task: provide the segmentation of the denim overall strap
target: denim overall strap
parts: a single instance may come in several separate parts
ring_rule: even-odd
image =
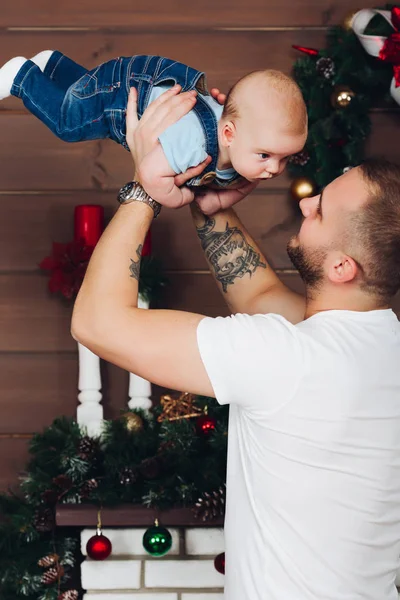
[[[158,57],[144,55],[142,56],[134,56],[129,66],[129,71],[127,81],[130,88],[133,84],[137,89],[137,109],[138,117],[141,118],[148,104],[149,99],[154,83],[154,71],[156,67]]]
[[[206,141],[206,150],[212,159],[209,165],[204,170],[201,175],[201,177],[205,174],[211,171],[216,171],[218,156],[218,126],[216,117],[211,107],[205,102],[203,98],[199,95],[196,103],[192,110],[193,110],[201,123],[204,133]]]
[[[137,55],[132,58],[128,67],[127,80],[127,93],[133,84],[137,89],[138,93],[138,116],[141,117],[145,109],[148,105],[151,92],[154,86],[171,84],[171,86],[178,84],[182,86],[182,91],[187,91],[195,88],[200,79],[204,77],[204,73],[176,61],[158,56]]]

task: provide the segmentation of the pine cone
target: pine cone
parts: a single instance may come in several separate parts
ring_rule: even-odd
[[[136,482],[137,480],[137,476],[136,472],[133,468],[127,467],[126,467],[121,471],[119,473],[119,480],[120,484],[125,486],[130,485]]]
[[[33,525],[37,531],[43,533],[48,532],[53,530],[55,526],[55,520],[54,511],[51,509],[42,507],[37,510],[34,516]]]
[[[93,490],[97,489],[98,485],[98,481],[93,478],[84,482],[83,483],[80,488],[80,493],[82,497],[87,499],[90,495]]]
[[[303,150],[293,155],[289,158],[289,162],[293,164],[301,166],[305,166],[309,161],[310,157],[309,153],[305,150]]]
[[[90,460],[98,451],[98,441],[86,436],[80,440],[77,453],[79,457],[84,460]]]
[[[58,581],[59,577],[63,577],[64,571],[63,567],[62,567],[58,565],[58,566],[51,567],[44,572],[41,579],[42,583],[46,585],[50,585]]]
[[[58,596],[58,600],[78,600],[78,597],[79,595],[77,590],[68,590],[62,593]]]
[[[219,489],[212,492],[204,492],[198,499],[193,509],[195,518],[200,518],[203,522],[212,520],[218,517],[223,517],[225,510],[225,487],[220,487]]]
[[[51,567],[57,563],[59,559],[58,555],[54,554],[50,554],[45,556],[38,561],[38,566],[45,568]]]
[[[321,75],[327,79],[331,79],[335,73],[335,67],[334,63],[332,59],[328,57],[322,57],[317,60],[316,65],[316,70],[319,75]]]

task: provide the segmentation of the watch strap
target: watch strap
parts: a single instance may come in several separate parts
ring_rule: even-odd
[[[161,211],[161,204],[149,196],[140,183],[136,181],[131,181],[124,185],[119,191],[117,198],[120,204],[125,204],[136,201],[144,203],[150,206],[154,213],[154,217],[155,219]]]

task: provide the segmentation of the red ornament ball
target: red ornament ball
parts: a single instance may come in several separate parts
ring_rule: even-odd
[[[214,560],[214,566],[217,571],[222,574],[225,574],[225,553],[223,552],[216,556]]]
[[[196,430],[198,434],[204,437],[207,437],[214,432],[216,425],[216,420],[208,415],[203,415],[198,417],[196,423]]]
[[[104,535],[99,531],[88,540],[86,547],[87,554],[91,559],[96,560],[105,560],[111,553],[112,549],[112,545],[110,540]]]

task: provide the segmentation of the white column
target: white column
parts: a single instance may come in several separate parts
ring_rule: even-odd
[[[103,416],[103,408],[101,404],[102,395],[100,391],[101,387],[100,362],[100,358],[78,342],[79,358],[79,375],[78,388],[80,392],[78,396],[80,403],[77,408],[77,421],[79,425],[86,427],[89,436],[99,436],[102,430]]]
[[[129,398],[128,405],[130,409],[140,408],[144,410],[150,409],[152,405],[151,396],[151,386],[150,382],[135,374],[129,372],[129,392],[128,390]],[[140,296],[138,297],[138,308],[145,309],[149,309],[149,303]]]

